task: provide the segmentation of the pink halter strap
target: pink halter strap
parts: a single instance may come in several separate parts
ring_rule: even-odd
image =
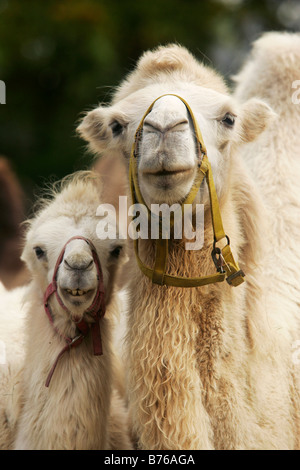
[[[57,364],[60,358],[67,350],[80,345],[84,338],[89,332],[91,330],[93,345],[94,355],[103,355],[99,320],[105,315],[105,295],[102,270],[100,261],[94,245],[89,239],[81,236],[74,236],[68,240],[61,251],[56,263],[53,276],[52,281],[47,288],[44,297],[44,305],[45,311],[50,322],[55,330],[67,343],[57,357],[48,375],[45,386],[48,387]],[[73,338],[62,335],[54,325],[52,313],[49,304],[49,299],[54,293],[59,304],[66,312],[70,313],[68,309],[59,295],[57,287],[57,273],[65,252],[67,244],[75,239],[79,239],[83,240],[89,245],[97,271],[98,287],[92,303],[84,312],[91,314],[95,321],[95,322],[91,324],[82,319],[81,321],[76,324],[79,334]]]

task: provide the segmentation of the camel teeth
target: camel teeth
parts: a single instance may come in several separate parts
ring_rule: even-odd
[[[75,289],[71,290],[72,289],[66,289],[69,294],[73,296],[81,296],[85,294],[87,292],[79,289]]]
[[[82,296],[86,294],[87,294],[88,291],[87,290],[75,289],[68,289],[67,287],[66,291],[69,295],[79,297],[77,296]]]

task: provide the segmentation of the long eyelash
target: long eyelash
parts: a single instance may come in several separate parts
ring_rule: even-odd
[[[115,248],[110,254],[112,257],[117,258],[118,258],[121,252],[122,248],[123,247],[119,246]]]
[[[235,124],[235,116],[229,113],[228,113],[223,117],[222,122],[228,126],[231,127]]]
[[[42,258],[45,254],[45,251],[43,250],[39,247],[34,247],[34,250],[36,255],[38,259]]]

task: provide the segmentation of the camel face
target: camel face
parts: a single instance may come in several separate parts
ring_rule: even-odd
[[[211,164],[218,197],[222,197],[225,192],[232,153],[237,151],[240,146],[255,139],[267,126],[273,115],[271,109],[260,100],[252,99],[242,105],[238,105],[230,96],[211,89],[192,84],[178,82],[174,84],[150,85],[135,92],[110,106],[100,106],[86,115],[77,130],[82,137],[89,142],[92,151],[107,154],[116,150],[124,155],[128,163],[135,136],[135,132],[145,113],[154,100],[165,94],[175,94],[183,98],[190,106],[200,129],[207,150],[208,158]],[[145,119],[138,151],[138,174],[141,192],[147,205],[154,203],[166,203],[170,204],[181,202],[191,189],[199,160],[193,127],[185,105],[175,96],[163,96],[154,105],[152,110]],[[197,202],[208,203],[208,193],[203,184],[197,198]]]
[[[33,222],[28,232],[22,258],[26,263],[41,292],[42,298],[53,277],[57,261],[64,249],[63,256],[56,273],[57,291],[63,303],[70,313],[72,321],[79,321],[84,314],[86,321],[92,320],[85,311],[92,303],[98,288],[97,269],[90,245],[85,240],[79,239],[70,240],[71,238],[80,236],[90,240],[94,246],[99,259],[103,278],[106,302],[110,300],[112,280],[118,267],[122,264],[125,257],[123,248],[124,240],[112,239],[99,239],[97,235],[97,226],[99,222],[97,215],[97,209],[101,201],[94,185],[86,182],[70,185],[50,204],[43,209]],[[51,296],[50,303],[55,302],[55,311],[60,313],[64,319],[68,313],[57,304],[56,296]],[[88,200],[87,204],[83,197],[81,206],[77,195],[77,202],[74,197],[81,191]],[[110,218],[106,217],[108,223]]]
[[[201,131],[208,153],[215,177],[219,184],[217,189],[221,190],[221,181],[227,170],[229,155],[230,143],[239,138],[239,129],[235,125],[236,107],[234,102],[229,96],[216,91],[193,85],[177,84],[176,88],[150,86],[145,89],[137,91],[110,107],[101,107],[89,113],[78,128],[79,133],[89,141],[93,149],[101,151],[103,145],[108,149],[120,149],[127,160],[130,154],[136,130],[147,109],[156,98],[165,93],[173,93],[182,97],[191,107]],[[151,111],[145,119],[139,148],[138,175],[140,180],[142,194],[147,204],[164,202],[171,203],[180,202],[188,193],[193,183],[199,161],[193,125],[186,107],[180,99],[174,96],[168,95],[160,98],[154,105]]]
[[[70,313],[72,321],[78,322],[84,317],[87,322],[92,319],[84,312],[92,303],[97,291],[98,283],[97,270],[90,246],[85,240],[75,239],[68,242],[72,237],[81,236],[90,240],[95,246],[103,274],[106,299],[110,297],[110,279],[118,261],[116,254],[122,249],[121,241],[117,240],[118,246],[114,240],[101,240],[97,239],[95,219],[89,218],[80,223],[80,229],[71,219],[63,218],[56,224],[55,243],[54,239],[47,241],[42,234],[54,229],[50,221],[40,227],[35,231],[29,231],[24,258],[32,271],[36,279],[38,273],[38,281],[43,293],[52,279],[56,263],[65,245],[65,250],[56,275],[57,291],[63,303]],[[67,312],[58,305],[53,295],[49,303],[55,303],[55,312],[60,311],[64,318]]]
[[[145,119],[139,154],[138,176],[142,193],[147,203],[160,203],[167,202],[171,204],[182,201],[191,189],[199,163],[199,155],[196,143],[194,129],[190,115],[185,105],[178,97],[167,95],[159,99]],[[200,126],[215,175],[220,181],[222,172],[226,172],[228,160],[224,160],[223,155],[228,147],[230,141],[234,135],[235,113],[233,105],[225,98],[221,97],[221,106],[216,106],[207,113],[207,102],[217,97],[215,93],[204,91],[203,98],[199,98],[199,111],[194,114]]]

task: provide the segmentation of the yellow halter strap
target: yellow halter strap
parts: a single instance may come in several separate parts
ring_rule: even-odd
[[[199,157],[197,173],[192,188],[182,204],[182,211],[185,204],[191,204],[194,200],[202,182],[205,176],[209,191],[212,222],[214,234],[214,247],[212,251],[212,257],[218,273],[200,277],[188,278],[166,274],[166,270],[168,257],[168,240],[162,238],[156,239],[156,254],[154,268],[150,268],[143,263],[139,255],[138,244],[138,239],[134,240],[134,249],[138,265],[142,272],[156,284],[179,287],[197,287],[226,280],[232,286],[237,286],[241,284],[245,275],[234,259],[230,247],[229,237],[225,234],[222,222],[218,200],[212,174],[211,166],[208,160],[206,148],[199,127],[191,109],[187,102],[179,96],[174,94],[167,94],[179,98],[185,105],[191,118],[194,128]],[[138,145],[142,132],[145,118],[149,114],[157,100],[166,95],[162,95],[155,100],[147,110],[142,119],[136,131],[130,158],[129,175],[129,180],[132,199],[133,203],[140,203],[147,207],[149,217],[151,213],[144,200],[139,187],[137,162],[138,158]],[[216,247],[216,243],[225,238],[227,239],[227,244],[221,249]]]

